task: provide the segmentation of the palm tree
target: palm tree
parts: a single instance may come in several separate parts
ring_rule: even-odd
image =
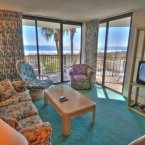
[[[44,36],[47,42],[48,41],[49,41],[52,36],[54,36],[54,38],[57,50],[57,54],[60,55],[60,30],[59,29],[55,29],[42,27],[41,29],[41,33],[43,37]]]
[[[73,62],[73,45],[74,43],[73,42],[74,36],[76,32],[76,30],[77,29],[73,28],[71,29],[70,30],[70,35],[71,47],[71,62]]]
[[[59,29],[47,28],[43,27],[42,26],[41,31],[42,36],[44,36],[46,40],[46,41],[50,41],[49,40],[53,35],[54,37],[54,38],[57,50],[57,54],[58,54],[60,62],[59,60],[60,63],[61,61],[61,56],[60,58],[61,53],[60,44],[60,30]],[[71,47],[71,62],[73,62],[73,42],[74,36],[76,32],[76,29],[74,28],[70,29],[67,29],[63,31],[68,33],[70,30],[70,37],[71,45],[70,43]]]

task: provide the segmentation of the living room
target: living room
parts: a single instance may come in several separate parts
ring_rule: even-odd
[[[0,125],[0,145],[28,144],[33,145],[43,144],[48,145],[71,145],[75,144],[86,145],[141,145],[145,144],[145,117],[145,109],[144,87],[145,83],[144,74],[145,30],[145,4],[144,0],[138,1],[118,1],[112,0],[108,1],[68,1],[60,0],[54,1],[28,1],[2,0],[0,3]]]

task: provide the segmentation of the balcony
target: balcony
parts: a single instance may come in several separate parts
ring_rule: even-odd
[[[41,54],[39,55],[40,65],[40,73],[45,75],[49,77],[54,83],[61,82],[61,56],[57,55],[49,55]],[[76,64],[79,64],[80,62],[80,55],[78,54],[74,54],[71,58],[71,54],[67,54],[63,55],[63,73],[64,81],[66,81],[70,80],[69,77],[69,69],[72,65],[72,62]],[[25,55],[25,60],[29,62],[30,62],[30,63],[33,67],[37,74],[38,72],[38,59],[36,54],[34,54],[29,55]],[[73,58],[73,62],[72,60]]]
[[[120,92],[122,91],[123,78],[124,74],[125,64],[126,62],[125,57],[110,57],[112,58],[108,58],[106,62],[105,81],[105,86],[109,87],[110,88],[115,89]],[[61,57],[58,55],[52,55],[42,54],[39,56],[40,62],[40,73],[49,76],[51,80],[53,80],[54,83],[61,82]],[[64,81],[68,81],[69,79],[69,69],[72,65],[72,57],[73,59],[73,63],[78,64],[80,61],[80,55],[78,54],[76,54],[71,57],[71,54],[65,54],[63,57],[63,73]],[[100,57],[99,59],[98,57],[97,64],[96,81],[101,84],[103,72],[103,59]],[[37,73],[38,71],[38,62],[37,55],[35,54],[30,54],[32,55],[27,55],[25,56],[25,60],[31,63],[31,64]]]

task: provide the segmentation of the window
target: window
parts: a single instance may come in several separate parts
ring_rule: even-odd
[[[99,30],[98,42],[97,63],[97,71],[96,80],[97,82],[102,84],[105,86],[117,91],[122,92],[123,85],[124,79],[125,67],[127,54],[128,48],[129,35],[130,31],[131,19],[131,14],[127,14],[125,15],[120,16],[113,18],[112,18],[105,20],[104,19],[102,23],[100,23]]]
[[[40,74],[44,74],[50,77],[53,81],[55,83],[63,81],[68,81],[69,79],[69,68],[75,63],[80,63],[81,39],[82,24],[81,23],[69,22],[66,23],[60,20],[53,20],[27,16],[23,16],[23,36],[24,52],[26,61],[30,62],[36,72]]]

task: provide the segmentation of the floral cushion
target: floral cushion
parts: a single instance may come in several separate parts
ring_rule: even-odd
[[[74,82],[75,81],[85,81],[89,80],[88,76],[84,75],[77,75],[72,78]]]
[[[20,132],[26,137],[26,138],[29,144],[30,145],[50,145],[49,137],[50,137],[52,133],[52,129],[49,123],[42,123],[44,124],[40,124],[33,127],[27,128],[26,128]]]
[[[78,65],[73,65],[72,69],[73,69],[75,75],[86,75],[87,73],[87,66],[82,64],[76,64]]]
[[[85,81],[80,81],[74,82],[76,81],[72,82],[71,83],[71,87],[75,89],[90,89],[91,87],[91,85],[89,80]]]
[[[23,128],[31,127],[42,123],[42,122],[41,118],[37,115],[34,115],[23,119],[19,121],[19,123],[22,127]]]
[[[18,121],[13,118],[8,117],[0,116],[0,120],[1,119],[13,128],[18,131],[21,130],[21,127],[20,124],[17,122]]]
[[[13,87],[11,83],[8,79],[6,79],[0,82],[0,100],[4,100],[17,93]]]
[[[14,89],[18,92],[26,91],[27,87],[26,88],[27,82],[25,81],[14,81],[11,83]]]
[[[38,112],[36,108],[32,102],[30,101],[24,101],[26,102],[22,102],[15,104],[10,105],[5,107],[1,107],[0,110],[0,116],[4,116],[13,118],[19,121],[20,120],[21,120],[27,117],[31,117],[30,116],[38,114]]]
[[[20,92],[16,94],[11,96],[7,99],[4,100],[0,100],[0,107],[9,106],[7,105],[15,104],[21,102],[27,101],[31,101],[31,98],[28,91],[22,91],[24,92]]]

